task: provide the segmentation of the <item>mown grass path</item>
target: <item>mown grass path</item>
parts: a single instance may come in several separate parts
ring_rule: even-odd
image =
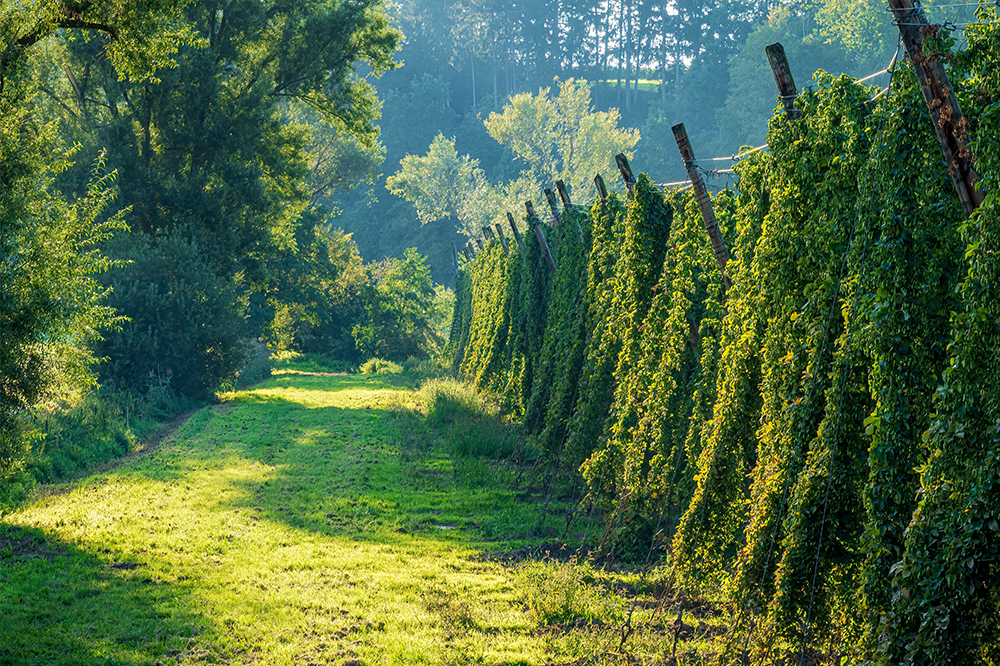
[[[292,370],[195,414],[154,452],[132,458],[113,470],[59,488],[0,523],[0,609],[0,664],[165,664],[172,663],[299,664],[546,663],[566,651],[535,631],[524,611],[509,569],[479,558],[475,544],[499,537],[513,547],[537,522],[538,507],[516,499],[508,481],[487,461],[455,462],[412,410],[415,391],[377,376],[321,376]]]

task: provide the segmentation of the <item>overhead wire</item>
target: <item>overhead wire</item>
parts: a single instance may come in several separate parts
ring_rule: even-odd
[[[830,327],[837,308],[839,293],[846,268],[847,260],[854,234],[857,218],[856,216],[850,232],[842,266],[824,328],[821,346],[812,365],[818,365],[825,355],[829,336]],[[768,553],[765,559],[758,588],[763,595],[765,583],[776,543],[777,534],[781,526],[791,484],[792,475],[790,471],[786,476],[777,514],[769,541]],[[798,460],[799,454],[805,435],[807,420],[802,419],[793,451],[795,458],[794,462]],[[818,366],[809,374],[812,378],[805,405],[811,404],[817,387]],[[897,50],[889,64],[882,72],[890,72],[890,85],[886,90],[891,86],[891,80],[902,44],[901,39],[897,44]],[[751,628],[746,633],[742,650],[742,663],[746,663],[750,636],[755,629]],[[870,159],[862,184],[867,182],[872,163]],[[759,612],[759,598],[755,603],[751,615],[756,616]],[[883,115],[879,129],[879,135],[884,124],[885,118],[883,110]],[[814,573],[813,585],[815,585],[815,571]],[[812,599],[810,599],[810,610],[811,612]]]
[[[935,10],[943,8],[954,7],[977,6],[983,3],[977,2],[966,2],[964,3],[957,3],[940,5],[936,4],[928,7],[923,7],[924,10]],[[1000,8],[1000,0],[995,0],[994,4]]]
[[[768,149],[767,143],[727,156],[700,159],[699,162],[718,161],[738,161],[752,153]],[[885,68],[854,81],[859,84],[863,83],[876,77],[887,73],[891,74],[893,69],[896,65],[900,51],[898,47],[890,62]],[[731,174],[736,172],[732,169],[698,169],[707,177],[715,177],[720,174]],[[681,186],[678,191],[686,190],[690,181],[684,180],[666,183],[660,183],[656,187],[664,188]],[[872,102],[878,99],[888,91],[888,87],[882,89],[868,101]],[[996,0],[999,4],[1000,0]]]
[[[871,222],[876,192],[874,183],[869,180],[875,160],[870,155],[862,185],[866,183],[870,189],[869,204],[866,219],[864,237],[858,271],[859,275],[850,312],[850,318],[845,345],[847,355],[838,402],[836,422],[830,453],[823,507],[811,581],[809,602],[804,626],[802,646],[799,657],[799,666],[804,666],[806,650],[808,643],[820,558],[828,513],[828,507],[835,467],[837,445],[841,429],[845,394],[852,365],[854,348],[853,343],[862,283],[865,275],[868,247],[871,234]],[[854,233],[853,227],[851,237],[845,250],[833,304],[835,308],[849,257]],[[881,135],[885,127],[889,106],[888,101],[883,106],[877,136]],[[902,38],[900,38],[897,53],[902,45]],[[856,226],[860,211],[854,220]],[[890,80],[890,88],[892,83],[893,67]],[[876,143],[877,147],[882,148],[881,144]]]

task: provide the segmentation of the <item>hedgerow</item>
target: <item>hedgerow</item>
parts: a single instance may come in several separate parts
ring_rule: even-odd
[[[670,566],[673,590],[691,594],[722,587],[732,601],[733,617],[722,663],[772,663],[807,654],[836,663],[909,664],[995,664],[1000,643],[1000,512],[1000,394],[988,371],[1000,352],[1000,274],[997,267],[1000,154],[1000,31],[996,8],[984,8],[967,32],[968,48],[954,55],[954,42],[931,28],[925,42],[946,63],[963,107],[985,201],[966,220],[952,185],[919,84],[907,67],[897,67],[885,94],[845,76],[816,73],[815,84],[794,100],[802,118],[776,114],[769,124],[767,151],[750,152],[736,163],[737,191],[721,191],[711,200],[730,251],[726,289],[692,193],[664,195],[643,175],[625,204],[614,194],[583,211],[569,210],[558,228],[548,229],[558,266],[553,279],[537,255],[507,260],[503,309],[491,325],[507,328],[506,350],[490,354],[497,379],[479,385],[502,396],[542,451],[547,473],[587,492],[584,504],[605,523],[596,552],[607,559],[652,557]],[[494,303],[502,290],[497,284],[477,292],[481,303]],[[502,271],[476,266],[472,279],[499,280]],[[485,357],[460,362],[468,375]],[[481,266],[499,256],[486,252]]]

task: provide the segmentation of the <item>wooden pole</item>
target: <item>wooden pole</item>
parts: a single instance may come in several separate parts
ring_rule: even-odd
[[[570,198],[568,191],[563,180],[558,180],[556,183],[556,187],[565,210],[569,211],[572,204]],[[576,224],[578,231],[581,235],[583,234],[582,227],[579,221],[579,218],[573,218],[576,220]]]
[[[623,153],[619,153],[615,158],[616,164],[623,180],[627,188],[630,200],[634,199],[635,191],[635,183],[636,181],[629,163],[627,159]]]
[[[551,274],[555,274],[555,264],[550,252],[540,223],[535,213],[532,201],[526,201],[525,206],[529,217],[532,221],[531,225],[533,229],[540,246],[543,256]]]
[[[484,244],[482,239],[477,237],[475,240],[480,252],[484,250]]]
[[[470,254],[470,250],[468,242],[467,245],[463,247],[462,253],[463,253],[465,257],[467,262],[472,261],[474,254]]]
[[[983,201],[984,193],[977,187],[982,179],[972,166],[972,157],[968,145],[968,122],[964,117],[944,68],[937,58],[924,54],[922,44],[924,36],[940,28],[936,26],[929,26],[921,9],[910,0],[889,0],[889,5],[921,87],[925,101],[931,113],[934,128],[965,215],[969,217]]]
[[[608,194],[605,182],[600,174],[596,174],[594,179],[595,185],[598,191],[599,196],[602,202],[607,201]]]
[[[558,226],[561,221],[561,217],[557,205],[554,193],[550,188],[544,188],[544,194],[553,216],[552,226]]]
[[[508,220],[512,233],[520,251],[523,255],[523,243],[521,235],[518,229],[515,221],[513,215],[509,212],[507,212],[507,216]]]
[[[801,111],[794,107],[794,102],[797,92],[786,55],[782,45],[777,42],[766,47],[765,52],[777,86],[779,91],[779,96],[784,107],[786,116],[790,119],[798,119],[802,117]]]
[[[539,219],[535,212],[535,210],[533,206],[533,202],[529,200],[525,202],[525,206],[527,214],[530,219],[538,220]]]
[[[502,230],[500,223],[495,224],[497,236],[500,242],[505,256],[509,256],[509,248],[508,243],[504,234]]]
[[[559,180],[556,183],[556,187],[564,207],[567,211],[571,205],[570,197],[564,182],[565,181]]]
[[[492,228],[488,225],[483,227],[483,234],[487,241],[491,240],[495,241],[496,239],[493,232]]]
[[[723,281],[727,288],[731,286],[732,282],[725,272],[726,263],[728,262],[729,254],[717,224],[709,195],[702,179],[683,122],[673,126],[672,130],[694,190],[706,229],[708,233],[719,269],[723,277]]]

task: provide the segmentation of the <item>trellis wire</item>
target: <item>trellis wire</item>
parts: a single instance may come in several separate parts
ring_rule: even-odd
[[[824,356],[828,340],[828,335],[832,320],[837,308],[837,303],[845,271],[857,220],[856,216],[850,233],[841,268],[824,329],[821,346],[813,362],[818,365]],[[769,542],[769,547],[762,571],[759,592],[763,595],[765,583],[778,532],[782,523],[782,516],[787,505],[787,497],[793,474],[787,473],[778,510]],[[792,470],[799,457],[807,421],[803,418],[793,449],[794,456]],[[866,78],[870,78],[886,71],[890,73],[890,86],[900,48],[902,44],[901,39],[897,45],[896,52],[887,68],[881,72]],[[805,405],[811,404],[816,388],[818,372],[811,373],[810,387]],[[748,645],[752,630],[748,630],[745,636],[741,661],[746,663]],[[862,191],[870,175],[872,160],[869,159],[865,175],[862,181]],[[888,99],[880,123],[878,133],[880,136],[885,120],[885,110],[888,106]],[[759,612],[759,600],[756,599],[752,613],[755,617]],[[839,412],[838,414],[838,433],[839,431]]]
[[[845,344],[847,351],[847,360],[840,391],[835,429],[831,449],[822,515],[812,576],[809,603],[807,611],[799,662],[799,666],[803,666],[808,639],[821,551],[828,509],[828,503],[835,469],[834,465],[838,438],[841,430],[844,396],[853,360],[853,339],[862,283],[865,272],[871,228],[871,220],[875,197],[875,186],[869,179],[876,157],[869,156],[865,177],[862,182],[867,184],[871,189],[865,227],[864,240],[859,268],[859,277],[852,304],[847,339]],[[884,131],[889,105],[889,98],[883,106],[877,137]],[[842,281],[852,243],[850,239],[844,255],[841,272]],[[882,143],[876,142],[875,146],[881,153]],[[890,89],[895,69],[890,72]],[[901,38],[897,47],[897,54],[902,44]],[[838,293],[840,286],[840,280],[838,280]],[[856,224],[860,211],[855,218]]]

